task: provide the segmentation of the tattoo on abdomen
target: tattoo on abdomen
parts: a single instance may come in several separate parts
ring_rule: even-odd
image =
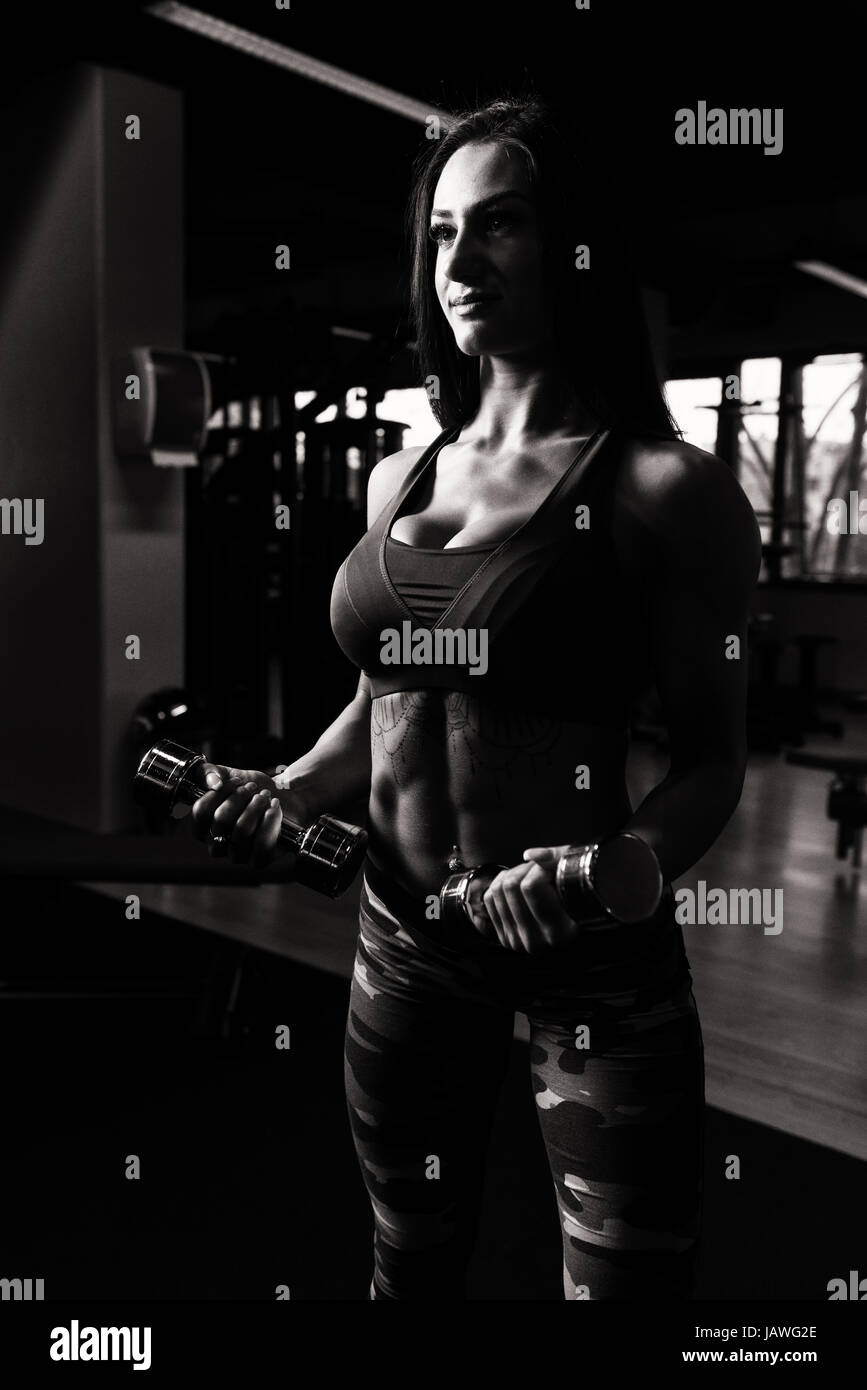
[[[428,698],[427,692],[398,692],[373,699],[372,705],[371,731],[372,753],[383,752],[390,761],[395,785],[400,787],[417,775],[421,762],[432,769],[437,762],[443,763],[443,716],[437,700]]]
[[[390,761],[396,786],[404,785],[421,771],[428,773],[465,760],[471,774],[489,778],[498,798],[513,782],[514,777],[535,773],[540,763],[550,766],[552,750],[562,734],[563,724],[543,716],[528,714],[480,703],[464,692],[411,691],[379,697],[373,701],[371,729],[373,751],[386,754]]]

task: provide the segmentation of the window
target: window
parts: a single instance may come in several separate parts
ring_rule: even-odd
[[[800,370],[802,479],[804,530],[803,573],[822,578],[867,578],[867,536],[859,530],[859,501],[867,495],[864,440],[867,405],[867,356],[859,354],[819,356]],[[861,524],[867,533],[867,515]]]
[[[722,380],[719,376],[693,379],[671,380],[665,384],[665,392],[671,412],[686,441],[690,444],[712,453],[716,450],[718,412],[722,399]]]

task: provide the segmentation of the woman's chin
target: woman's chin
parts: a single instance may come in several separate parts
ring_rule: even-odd
[[[479,357],[483,355],[496,356],[504,350],[504,344],[495,334],[486,333],[483,328],[477,330],[455,335],[456,345],[463,354],[473,357]]]

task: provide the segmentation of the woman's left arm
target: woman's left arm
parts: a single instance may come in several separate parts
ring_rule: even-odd
[[[751,505],[728,466],[716,457],[679,442],[633,451],[618,487],[619,545],[627,544],[638,561],[637,583],[647,627],[654,679],[659,693],[670,745],[670,768],[664,780],[653,789],[622,828],[640,836],[654,849],[666,882],[686,872],[713,845],[739,803],[746,769],[747,629],[749,608],[761,564],[761,536]]]
[[[746,767],[747,626],[750,602],[761,565],[761,536],[750,503],[728,467],[718,458],[683,443],[636,446],[625,456],[616,481],[613,534],[624,578],[640,610],[635,627],[649,647],[651,665],[669,735],[670,769],[620,829],[637,834],[654,850],[666,883],[686,872],[715,842],[739,803]],[[484,912],[473,916],[477,929],[513,949],[535,952],[571,939],[580,928],[565,912],[553,885],[557,861],[568,845],[526,848],[523,862],[499,873],[483,896]]]

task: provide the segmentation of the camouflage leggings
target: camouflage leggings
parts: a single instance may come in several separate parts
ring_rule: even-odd
[[[487,1143],[512,1040],[514,1010],[527,1014],[531,1026],[530,1067],[537,1112],[555,1186],[562,1236],[565,1299],[690,1298],[700,1224],[704,1089],[702,1038],[682,936],[674,920],[670,889],[657,916],[636,928],[607,927],[540,958],[509,951],[474,934],[462,947],[434,937],[441,924],[421,921],[402,889],[368,866],[362,891],[359,936],[345,1040],[346,1093],[354,1142],[374,1213],[374,1275],[368,1299],[464,1300],[464,1277],[477,1231]]]

